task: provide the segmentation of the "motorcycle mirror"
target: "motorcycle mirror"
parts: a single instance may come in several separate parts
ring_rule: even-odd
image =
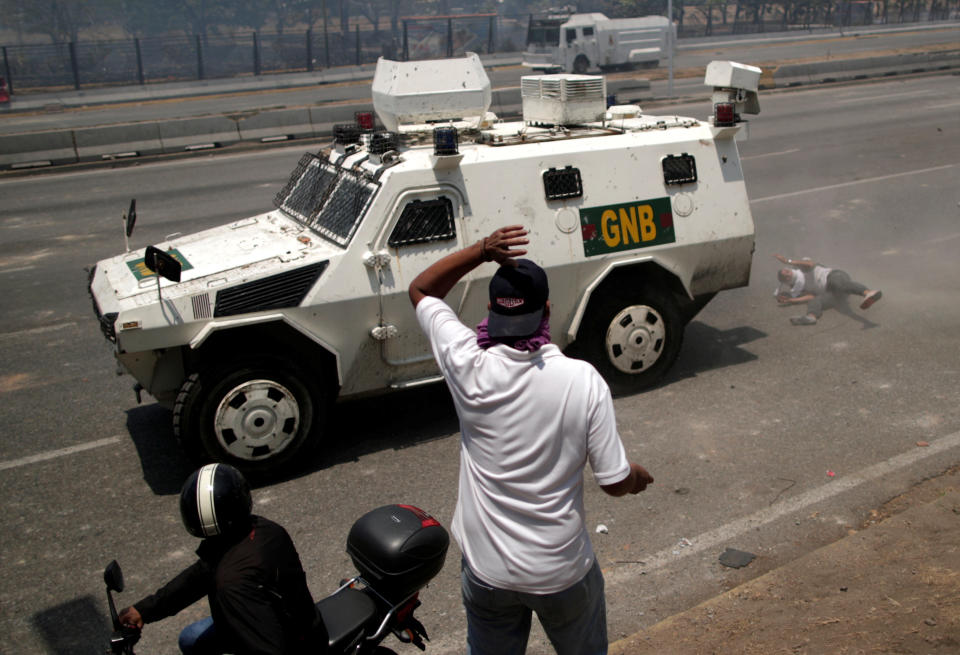
[[[104,572],[104,581],[108,589],[115,592],[122,592],[124,589],[124,582],[122,570],[116,559],[109,563]]]
[[[127,213],[125,219],[125,235],[129,238],[132,234],[136,220],[136,199],[132,199]]]
[[[174,282],[180,282],[181,278],[181,264],[171,255],[153,246],[148,246],[146,249],[144,262],[146,267],[160,276]]]

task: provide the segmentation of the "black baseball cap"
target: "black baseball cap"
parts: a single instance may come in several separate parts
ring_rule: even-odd
[[[490,309],[487,328],[489,336],[494,339],[527,337],[536,332],[542,320],[549,292],[547,278],[543,269],[528,259],[515,259],[516,266],[502,265],[490,281],[489,288]]]

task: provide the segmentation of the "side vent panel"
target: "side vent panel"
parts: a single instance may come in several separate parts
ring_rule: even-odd
[[[543,173],[543,180],[545,195],[548,200],[555,200],[582,197],[583,193],[581,175],[579,169],[568,165],[563,169],[551,168]]]
[[[665,185],[678,185],[696,182],[698,179],[695,158],[687,153],[679,155],[668,155],[662,159],[662,167]]]
[[[327,260],[301,268],[218,291],[216,297],[214,317],[221,317],[282,308],[299,306],[305,296],[328,265]]]
[[[205,293],[191,296],[191,302],[194,320],[207,319],[211,317],[211,308],[209,295]]]

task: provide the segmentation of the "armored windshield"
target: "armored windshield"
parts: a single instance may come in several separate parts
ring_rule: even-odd
[[[302,157],[285,187],[277,194],[274,203],[280,210],[313,230],[323,237],[342,247],[346,247],[359,225],[377,188],[376,184],[354,171],[337,167],[313,154],[307,153]]]
[[[560,41],[560,26],[566,19],[545,18],[547,19],[532,19],[528,26],[527,45],[539,47],[558,46]]]

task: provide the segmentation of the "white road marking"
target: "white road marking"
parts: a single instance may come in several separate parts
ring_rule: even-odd
[[[922,90],[918,91],[914,91],[901,93],[894,93],[882,95],[863,97],[858,97],[835,100],[838,104],[858,102],[857,103],[879,100],[904,96],[908,96],[915,97],[919,95],[934,93],[934,90]]]
[[[795,153],[801,150],[797,148],[788,150],[754,155],[741,157],[741,161],[766,157],[783,155]]]
[[[643,558],[643,564],[630,564],[605,574],[609,584],[624,582],[644,572],[660,569],[681,559],[729,543],[744,534],[786,516],[827,500],[840,494],[908,467],[922,460],[960,446],[960,430],[938,440],[930,442],[929,447],[916,448],[869,467],[857,473],[842,477],[820,487],[812,489],[793,498],[786,499],[766,508],[701,534],[688,540],[690,544],[680,548],[673,546]]]
[[[751,204],[787,198],[810,193],[818,193],[829,190],[864,184],[873,183],[903,177],[923,174],[953,168],[958,164],[948,164],[942,166],[903,172],[830,185],[759,198],[751,199]]]
[[[120,439],[119,435],[56,450],[46,452],[13,460],[0,462],[0,471],[20,467],[31,464],[58,458],[101,447],[118,443]]]
[[[26,329],[13,332],[0,333],[0,340],[9,339],[55,331],[70,327],[74,327],[78,324],[75,322],[67,322],[69,323],[56,324],[52,325]]]

